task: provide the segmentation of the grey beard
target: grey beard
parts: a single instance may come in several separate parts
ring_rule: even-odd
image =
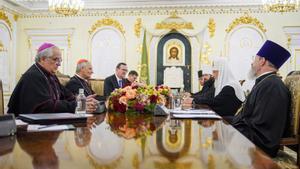
[[[255,70],[251,67],[248,72],[248,75],[247,76],[249,80],[255,80],[256,79]]]

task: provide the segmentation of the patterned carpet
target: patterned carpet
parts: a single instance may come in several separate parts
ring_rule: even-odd
[[[284,151],[282,151],[280,150],[276,158],[274,158],[274,162],[275,160],[279,166],[283,169],[299,169],[296,163],[296,152],[295,152],[287,147],[284,147]]]

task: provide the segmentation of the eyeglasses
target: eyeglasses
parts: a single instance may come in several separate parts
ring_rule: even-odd
[[[56,63],[61,63],[62,62],[62,58],[57,57],[55,58],[48,58],[50,59]]]

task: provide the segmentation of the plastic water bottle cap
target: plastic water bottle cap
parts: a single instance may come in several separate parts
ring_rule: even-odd
[[[80,88],[79,90],[79,94],[83,94],[84,93],[84,89]]]

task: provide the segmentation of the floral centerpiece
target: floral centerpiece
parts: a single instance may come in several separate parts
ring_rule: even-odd
[[[116,89],[112,92],[109,98],[108,105],[109,110],[115,111],[117,112],[124,113],[129,110],[138,111],[140,112],[147,111],[153,112],[154,109],[156,104],[159,104],[166,105],[168,97],[170,96],[171,92],[170,88],[166,86],[159,86],[155,87],[151,86],[127,86],[123,88]]]

